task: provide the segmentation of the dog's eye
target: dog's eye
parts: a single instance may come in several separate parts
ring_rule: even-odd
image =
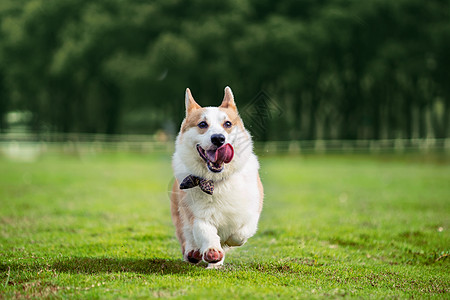
[[[201,122],[197,124],[199,125],[197,125],[200,129],[204,129],[208,127],[208,124],[204,121]]]
[[[228,128],[232,127],[232,123],[229,121],[227,121],[223,124],[224,128]]]

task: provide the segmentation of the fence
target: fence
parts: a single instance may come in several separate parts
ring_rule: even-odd
[[[260,151],[278,153],[366,153],[395,153],[418,152],[426,153],[429,152],[439,152],[450,153],[450,139],[386,139],[382,140],[317,140],[301,141],[269,142],[257,144],[256,148]]]
[[[39,135],[20,133],[0,134],[0,155],[25,160],[31,160],[44,153],[73,153],[83,155],[110,152],[160,153],[171,153],[174,149],[174,139],[163,135],[113,135],[91,134],[43,134]],[[450,138],[445,139],[400,139],[378,140],[325,140],[303,141],[282,141],[258,142],[254,144],[256,152],[268,154],[335,153],[406,153],[410,152],[423,153],[436,152],[450,154]]]

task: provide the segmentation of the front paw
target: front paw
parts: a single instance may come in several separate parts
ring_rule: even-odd
[[[213,248],[208,248],[203,254],[203,260],[208,263],[216,263],[222,260],[224,256],[223,250],[221,250]]]
[[[185,260],[191,263],[196,264],[200,261],[202,260],[202,256],[199,249],[195,250],[192,250],[186,253],[185,256]]]

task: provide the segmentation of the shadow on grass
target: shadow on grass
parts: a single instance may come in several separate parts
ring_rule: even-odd
[[[108,257],[102,258],[77,257],[73,258],[68,258],[58,261],[51,266],[52,269],[58,272],[84,274],[110,273],[127,272],[145,274],[160,274],[158,275],[170,274],[187,273],[192,270],[192,266],[180,260],[160,259],[154,259],[106,258]]]
[[[59,273],[82,274],[97,274],[120,273],[155,274],[159,275],[180,274],[199,274],[198,271],[205,269],[206,265],[204,262],[197,265],[193,265],[185,262],[180,259],[163,259],[159,258],[147,259],[120,258],[100,257],[65,257],[52,262],[43,263],[38,261],[27,263],[23,262],[19,263],[15,262],[5,264],[5,263],[0,264],[0,272],[19,271],[32,272],[53,271]],[[305,265],[311,267],[319,267],[323,264],[318,264],[314,261],[304,260],[296,260],[294,261],[281,262],[251,263],[237,264],[233,263],[225,264],[224,267],[219,269],[222,272],[226,272],[254,271],[260,273],[281,274],[296,273],[299,271],[291,265]],[[308,272],[308,269],[301,272]]]
[[[85,274],[115,273],[124,272],[147,274],[156,274],[160,275],[184,273],[188,273],[199,269],[181,260],[161,259],[147,259],[115,258],[101,257],[103,258],[87,257],[72,257],[68,258],[63,258],[54,262],[45,263],[39,262],[30,263],[20,262],[4,263],[0,264],[0,272],[19,271],[24,271],[39,272],[45,270],[51,270],[60,273]]]

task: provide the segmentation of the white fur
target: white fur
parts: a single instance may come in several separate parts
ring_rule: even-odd
[[[185,255],[192,250],[199,249],[202,254],[209,249],[213,248],[223,252],[230,246],[238,246],[244,244],[249,238],[255,234],[260,213],[261,192],[258,187],[258,174],[259,164],[257,158],[253,152],[253,146],[250,134],[239,126],[233,126],[232,132],[228,134],[222,126],[227,116],[225,112],[216,107],[207,107],[202,117],[210,124],[206,133],[200,134],[198,128],[191,128],[179,135],[176,140],[175,152],[173,156],[173,166],[175,177],[181,183],[185,177],[191,174],[214,181],[215,188],[212,196],[205,193],[198,187],[185,190],[186,195],[180,204],[180,214],[183,224],[183,232],[186,240]],[[211,134],[222,133],[226,138],[225,143],[230,143],[234,149],[234,157],[230,163],[225,164],[222,172],[216,173],[210,171],[196,149],[197,143],[204,149],[212,148],[211,139]],[[185,206],[194,214],[194,221],[192,225],[182,211]],[[223,264],[223,260],[215,264],[209,264],[209,268]]]

